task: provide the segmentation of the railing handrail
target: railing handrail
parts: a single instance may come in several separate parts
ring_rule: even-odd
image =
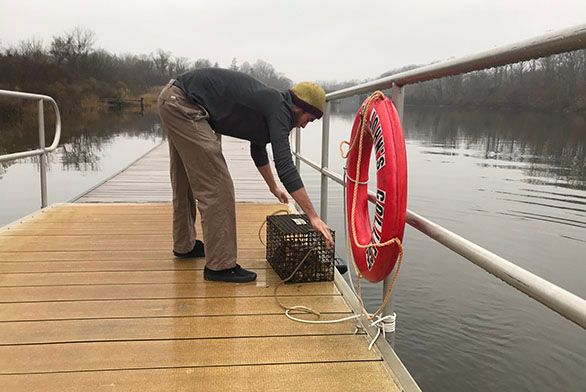
[[[39,163],[40,170],[41,194],[41,208],[47,207],[47,192],[46,169],[45,155],[49,152],[54,151],[59,144],[61,133],[61,119],[59,109],[55,100],[51,96],[29,93],[4,90],[0,90],[0,97],[17,98],[21,99],[36,100],[38,103],[38,115],[39,149],[0,155],[0,162],[14,160],[34,156],[40,156]],[[44,101],[50,102],[55,112],[55,134],[52,144],[47,148],[45,141]]]
[[[395,85],[402,86],[448,76],[452,76],[465,73],[518,62],[560,53],[586,48],[586,23],[576,26],[546,34],[512,44],[503,46],[457,59],[449,60],[398,73],[372,81],[326,94],[326,100],[331,101],[349,97],[355,95],[389,88]]]
[[[328,156],[329,139],[329,124],[331,101],[377,90],[392,88],[392,99],[395,103],[398,113],[402,118],[404,95],[403,86],[409,84],[468,72],[578,49],[586,48],[586,24],[583,24],[477,54],[423,67],[393,75],[370,82],[326,94],[326,106],[323,117],[321,165],[302,156],[300,149],[301,142],[299,128],[296,129],[294,154],[298,168],[301,161],[321,173],[321,218],[327,221],[328,178],[346,187],[343,177],[329,169]],[[492,274],[575,323],[586,329],[586,300],[579,297],[528,271],[427,219],[408,210],[407,215],[407,223]],[[375,203],[374,194],[369,190],[369,201]],[[390,307],[386,307],[383,314],[392,314]],[[390,282],[388,277],[384,283],[383,291]]]
[[[39,149],[0,155],[0,162],[13,160],[28,157],[42,155],[48,152],[54,151],[57,147],[59,143],[61,134],[61,121],[59,109],[57,103],[52,97],[45,95],[22,92],[5,90],[0,90],[0,96],[4,97],[25,99],[41,101],[47,101],[51,103],[55,111],[56,118],[55,125],[55,133],[53,141],[49,147],[41,146]],[[41,112],[37,115],[41,118],[44,116]],[[44,132],[44,123],[43,125],[43,134]]]

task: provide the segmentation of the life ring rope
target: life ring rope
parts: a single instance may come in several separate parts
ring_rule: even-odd
[[[397,238],[397,245],[399,248],[399,254],[394,274],[390,284],[387,289],[383,298],[383,302],[373,314],[369,313],[365,307],[362,297],[361,280],[362,274],[354,261],[353,257],[350,256],[353,268],[357,278],[357,290],[353,290],[358,299],[360,305],[362,309],[362,312],[369,321],[374,319],[383,312],[384,308],[390,300],[392,295],[393,290],[396,283],[403,260],[403,247],[401,241]],[[346,211],[344,211],[345,223],[347,218]],[[346,200],[344,200],[344,208],[346,208]],[[349,277],[351,284],[352,282],[352,276]],[[345,171],[345,177],[348,178],[346,170]],[[350,254],[350,246],[348,246],[348,251]],[[348,237],[346,241],[349,241]]]
[[[385,293],[382,303],[375,312],[371,314],[366,311],[362,298],[361,281],[362,274],[355,262],[351,262],[357,277],[357,296],[364,314],[368,314],[367,318],[371,320],[381,313],[390,300],[394,286],[395,286],[403,259],[403,247],[400,239],[396,237],[390,239],[384,242],[371,242],[367,244],[360,244],[356,234],[355,215],[358,187],[357,185],[365,185],[368,181],[358,181],[360,178],[360,166],[362,158],[362,148],[364,136],[367,129],[367,114],[375,100],[380,99],[384,99],[385,95],[380,91],[374,91],[365,102],[362,107],[362,111],[360,119],[359,130],[353,140],[340,142],[340,153],[343,158],[347,159],[351,151],[355,148],[358,140],[358,156],[356,164],[356,179],[351,178],[345,170],[345,177],[356,184],[354,188],[351,213],[351,223],[352,241],[356,247],[363,249],[375,247],[379,248],[395,244],[399,251],[396,269],[390,284]],[[343,145],[349,145],[348,151],[344,154]],[[345,201],[344,206],[348,205]]]
[[[364,181],[356,181],[358,180],[351,178],[346,172],[346,178],[350,181],[356,184],[361,185],[368,185],[368,179],[367,179]]]

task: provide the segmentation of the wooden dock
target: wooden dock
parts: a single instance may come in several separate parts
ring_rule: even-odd
[[[123,98],[117,97],[119,98],[100,98],[99,101],[109,109],[112,110],[117,110],[119,111],[127,107],[135,107],[140,108],[140,112],[144,113],[145,106],[143,97],[137,99]]]
[[[354,321],[331,324],[302,324],[287,319],[276,301],[275,287],[280,281],[265,260],[265,250],[258,237],[258,229],[266,216],[283,207],[268,201],[260,175],[239,162],[249,155],[240,142],[230,141],[227,156],[232,168],[239,200],[253,201],[255,192],[262,203],[241,202],[237,204],[239,260],[242,266],[258,272],[258,281],[245,284],[233,284],[203,281],[202,274],[204,260],[176,260],[171,253],[171,212],[170,197],[164,177],[168,164],[164,157],[165,145],[154,150],[134,165],[73,203],[55,205],[0,229],[0,391],[78,391],[83,390],[158,391],[162,390],[225,391],[347,391],[416,390],[416,386],[389,347],[368,349],[369,337],[363,332],[355,333]],[[352,315],[357,302],[345,290],[338,274],[335,282],[283,285],[278,290],[279,299],[288,305],[305,305],[322,312],[325,320]]]
[[[85,203],[124,202],[146,202],[171,201],[172,197],[169,176],[169,155],[167,143],[162,143],[117,175],[81,196],[76,202]],[[228,168],[233,178],[237,202],[274,203],[276,199],[269,191],[262,178],[256,169],[249,153],[249,144],[233,138],[223,137],[222,144],[224,153],[227,158]]]

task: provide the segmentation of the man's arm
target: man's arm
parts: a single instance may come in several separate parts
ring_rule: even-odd
[[[270,167],[270,163],[262,166],[258,166],[257,168],[260,173],[265,181],[271,192],[281,203],[287,204],[288,200],[287,193],[284,191],[277,185]]]
[[[309,218],[313,228],[323,236],[329,248],[333,245],[333,241],[330,230],[326,223],[322,221],[316,212],[310,200],[304,187],[303,186],[290,194],[293,198]],[[283,203],[288,203],[288,198],[286,192],[279,188],[275,180],[270,167],[270,163],[262,166],[257,167],[272,193]]]
[[[333,247],[333,240],[328,225],[317,215],[304,187],[298,172],[293,163],[289,140],[289,136],[291,127],[289,111],[284,111],[276,114],[267,120],[267,124],[270,131],[271,146],[273,151],[275,166],[280,179],[286,189],[309,218],[313,228],[322,235],[328,247]],[[261,164],[256,166],[265,166]]]

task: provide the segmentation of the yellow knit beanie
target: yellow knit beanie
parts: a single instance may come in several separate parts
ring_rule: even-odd
[[[315,83],[309,82],[300,82],[292,87],[289,91],[290,92],[293,103],[305,111],[312,114],[318,118],[322,117],[325,106],[325,92],[322,87]]]

